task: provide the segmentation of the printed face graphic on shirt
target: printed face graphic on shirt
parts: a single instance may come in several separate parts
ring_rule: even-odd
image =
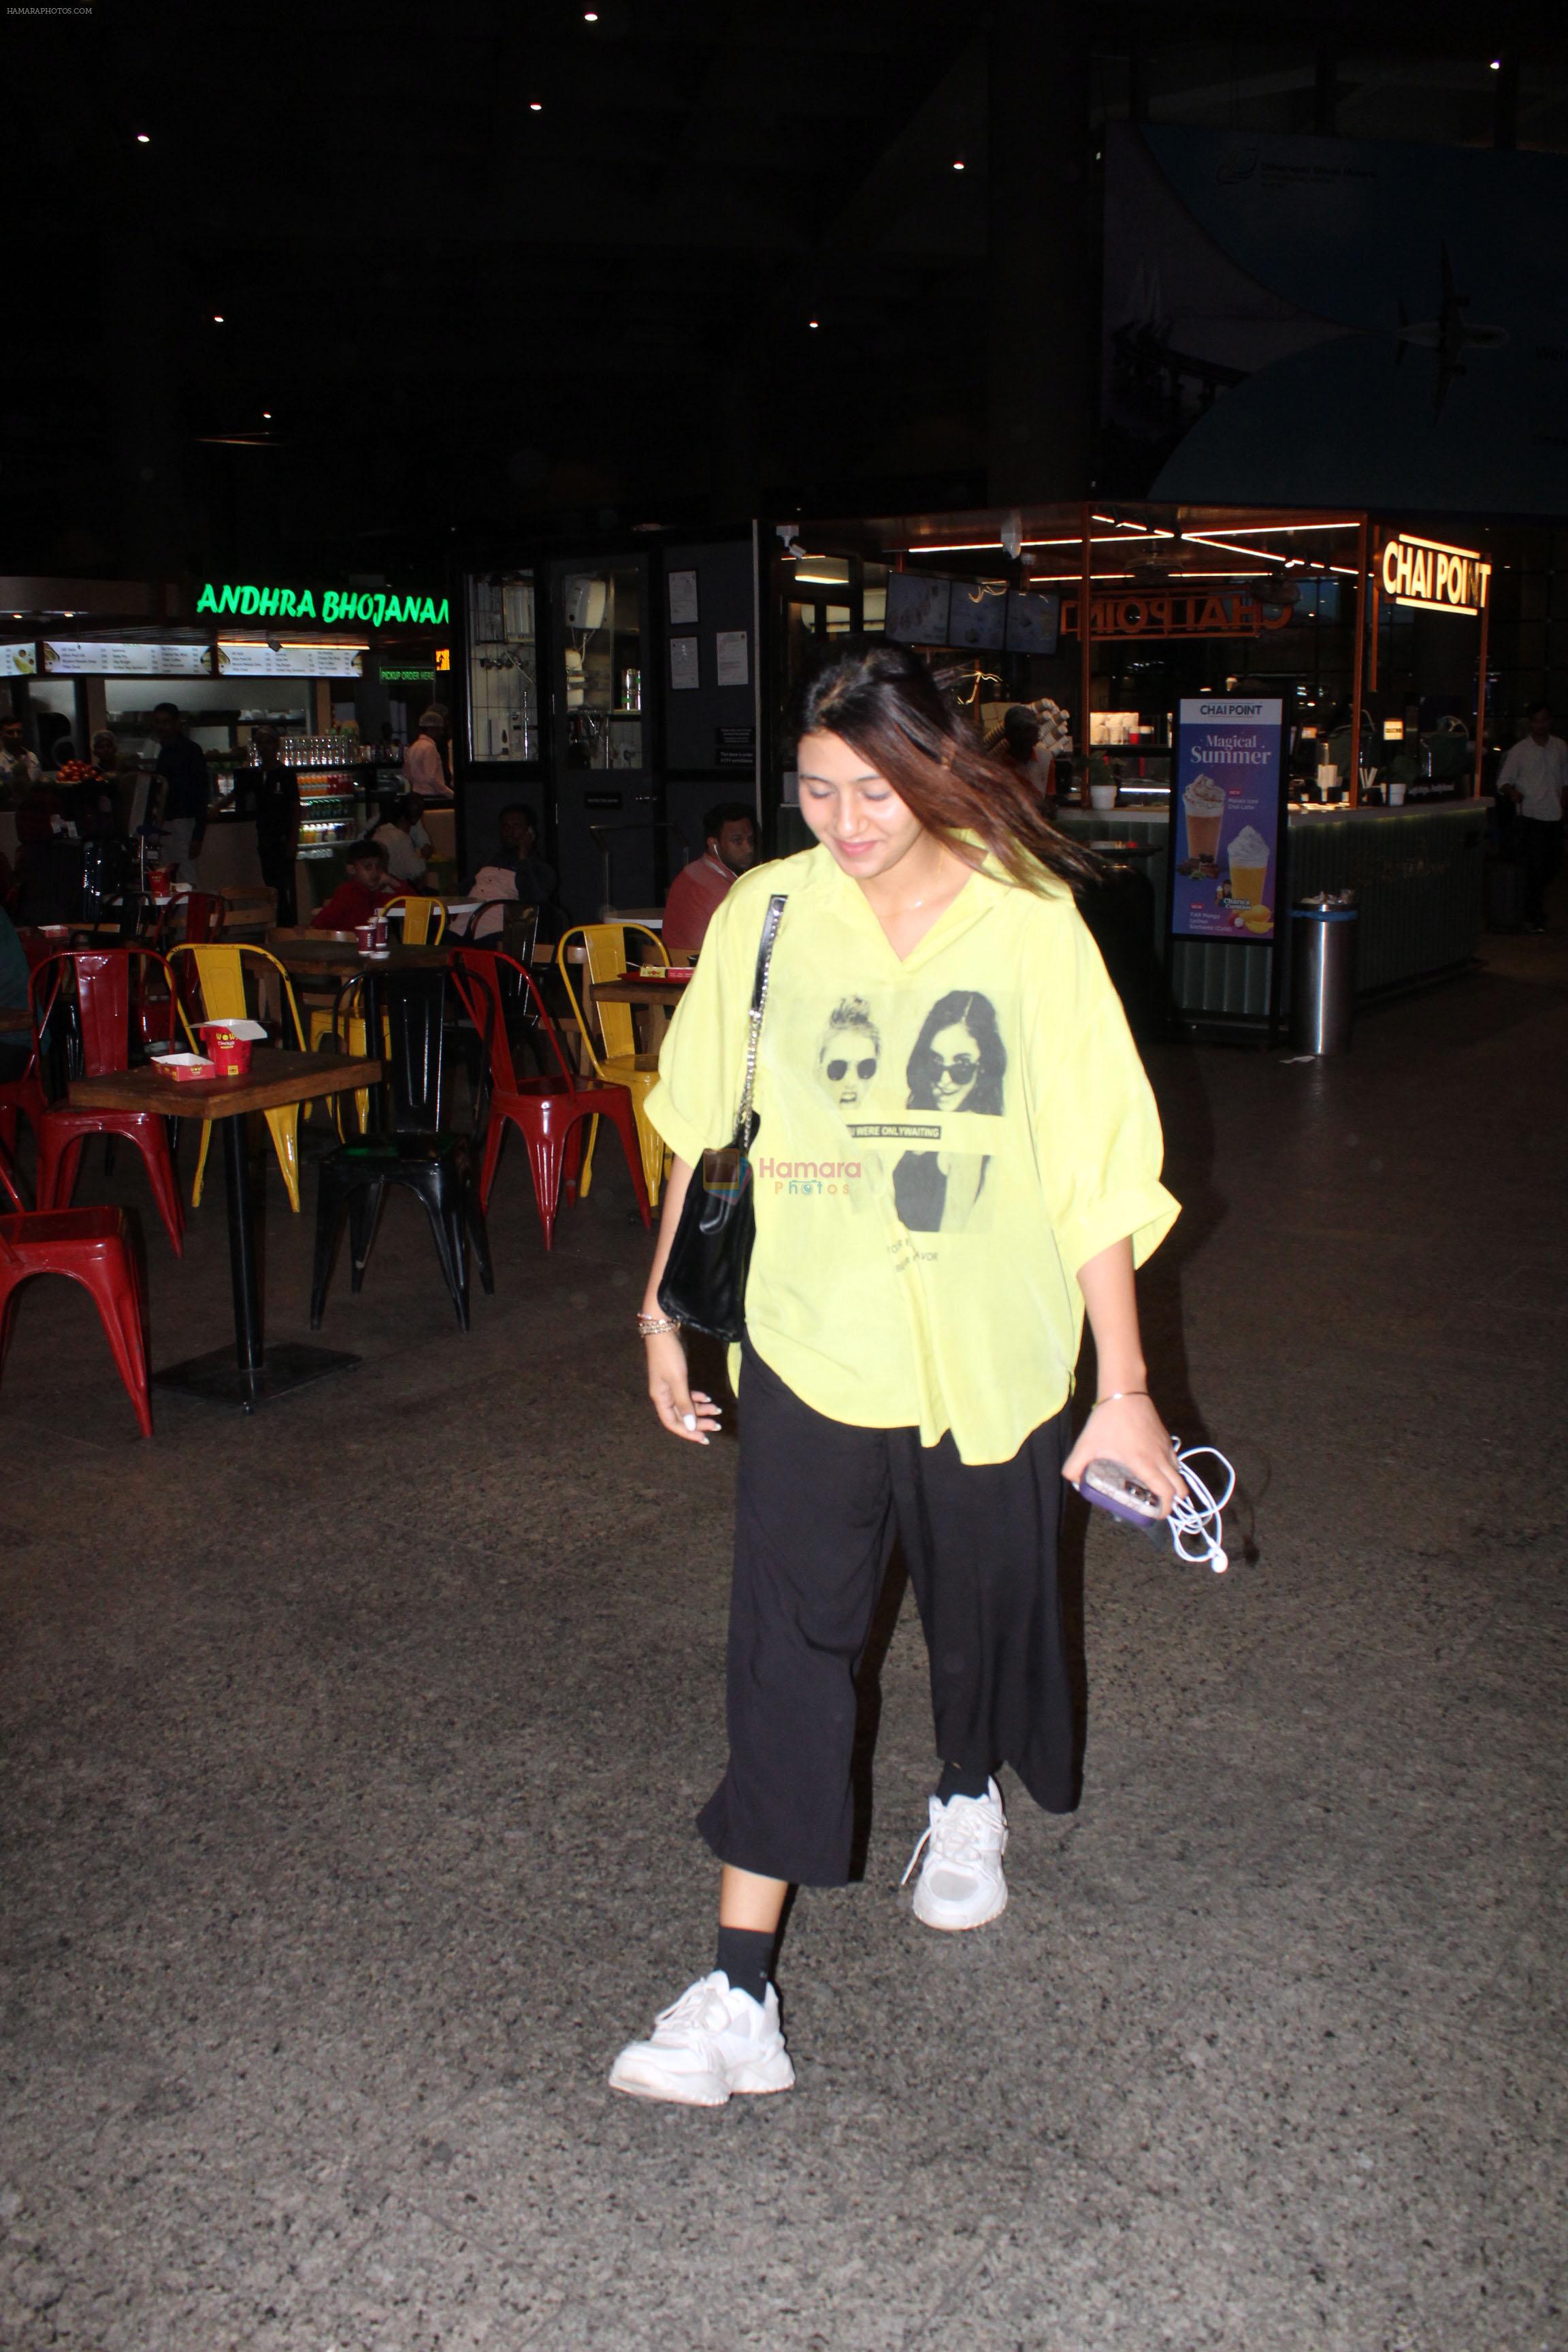
[[[941,999],[927,1015],[907,1067],[909,1108],[1001,1116],[1004,1110],[1004,1081],[1007,1060],[993,1003],[984,994],[953,991]],[[901,1222],[911,1232],[960,1232],[975,1221],[984,1200],[989,1154],[940,1151],[905,1151],[894,1169],[894,1203]]]
[[[878,1072],[881,1051],[880,1036],[865,999],[856,997],[844,1000],[834,1009],[818,1045],[816,1061],[817,1076],[841,1113],[858,1106]]]
[[[953,1024],[935,1034],[929,1050],[932,1076],[931,1089],[936,1108],[963,1110],[979,1078],[981,1061],[979,1043],[963,1024]]]
[[[993,1003],[979,992],[960,991],[945,994],[929,1012],[907,1066],[909,1108],[1001,1115],[1004,1109],[1004,1080],[1007,1059]]]

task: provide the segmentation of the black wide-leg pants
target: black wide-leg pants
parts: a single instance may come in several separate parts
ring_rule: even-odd
[[[1035,1431],[1007,1464],[964,1465],[950,1434],[924,1448],[916,1428],[866,1429],[826,1419],[804,1403],[747,1344],[740,1391],[740,1462],[727,1680],[729,1759],[723,1780],[698,1818],[700,1832],[720,1860],[761,1875],[815,1885],[842,1885],[848,1877],[853,1824],[851,1770],[857,1718],[856,1682],[895,1532],[900,1537],[928,1645],[937,1753],[942,1759],[980,1772],[1007,1762],[1043,1808],[1064,1812],[1076,1803],[1076,1742],[1071,1685],[1058,1589],[1058,1548],[1069,1415],[1067,1409]]]

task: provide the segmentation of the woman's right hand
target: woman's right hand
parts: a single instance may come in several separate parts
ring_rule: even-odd
[[[721,1411],[705,1393],[689,1388],[685,1348],[678,1332],[653,1334],[646,1339],[649,1393],[659,1419],[666,1429],[681,1439],[705,1445],[721,1425]]]

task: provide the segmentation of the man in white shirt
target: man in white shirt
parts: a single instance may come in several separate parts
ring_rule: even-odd
[[[422,800],[447,802],[454,798],[447,775],[440,745],[446,734],[446,714],[438,705],[431,705],[421,714],[415,740],[409,745],[404,756],[404,777],[409,790]]]
[[[1525,919],[1528,929],[1538,933],[1546,930],[1545,891],[1557,872],[1562,856],[1564,808],[1568,801],[1568,742],[1552,734],[1550,706],[1542,702],[1529,713],[1529,733],[1513,745],[1504,759],[1498,780],[1498,793],[1518,802],[1525,880]]]

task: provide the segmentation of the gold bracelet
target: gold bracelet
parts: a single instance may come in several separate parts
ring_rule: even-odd
[[[679,1332],[683,1327],[679,1320],[650,1315],[638,1311],[637,1319],[640,1335],[645,1338]]]
[[[1110,1402],[1123,1401],[1129,1398],[1150,1397],[1150,1392],[1146,1390],[1111,1392],[1107,1395],[1095,1399],[1093,1410]]]

